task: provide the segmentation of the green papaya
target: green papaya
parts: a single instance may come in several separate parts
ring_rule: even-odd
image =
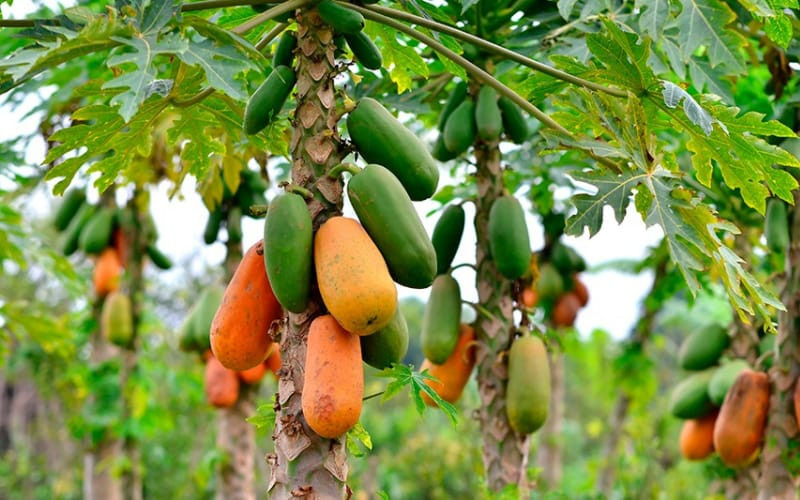
[[[536,431],[542,426],[548,417],[550,396],[550,368],[546,349],[541,339],[537,336],[527,335],[514,340],[509,351],[508,362],[508,379],[506,391],[506,414],[511,428],[520,434],[528,434]]]
[[[302,196],[293,193],[285,192],[275,197],[269,205],[264,227],[264,258],[268,279],[276,298],[283,308],[295,313],[301,313],[306,309],[311,281],[313,232],[312,221],[306,202]]]
[[[387,169],[379,165],[370,164],[350,178],[347,187],[348,197],[361,223],[384,257],[392,277],[399,284],[413,288],[426,288],[432,283],[436,274],[437,260],[435,251],[430,239],[407,193],[398,179]]]
[[[90,218],[81,232],[79,240],[79,246],[85,253],[93,255],[99,254],[109,245],[113,232],[116,217],[116,210],[111,207],[103,207],[94,216]]]
[[[457,155],[464,153],[474,142],[476,134],[476,130],[474,117],[475,113],[475,108],[474,101],[468,96],[452,113],[448,118],[443,131],[444,144],[448,150]]]
[[[490,209],[488,226],[490,249],[495,266],[502,275],[510,279],[516,279],[522,276],[528,269],[530,263],[531,253],[530,243],[524,211],[518,200],[514,196],[505,195],[496,199]]]
[[[95,214],[97,207],[88,203],[84,203],[72,219],[62,235],[61,246],[62,253],[67,256],[72,255],[77,250],[81,233],[88,222]]]
[[[562,213],[548,212],[542,216],[542,224],[544,229],[546,242],[553,242],[559,239],[564,232],[566,224],[566,218]]]
[[[161,269],[166,270],[170,269],[173,265],[172,260],[165,254],[158,249],[154,243],[150,243],[146,248],[146,252],[148,257],[155,266]]]
[[[214,243],[217,239],[223,216],[223,212],[221,207],[216,207],[213,211],[209,212],[209,217],[206,224],[204,232],[204,242],[209,245]]]
[[[728,391],[733,385],[740,373],[745,370],[750,369],[750,367],[746,361],[741,359],[737,359],[726,363],[716,369],[709,382],[708,389],[709,398],[714,405],[721,406]]]
[[[284,31],[280,37],[276,46],[272,61],[273,69],[282,66],[291,68],[292,66],[294,55],[294,51],[297,46],[297,40],[293,31]]]
[[[260,173],[246,168],[240,172],[242,180],[239,189],[242,190],[242,185],[251,192],[262,193],[266,191],[269,187],[268,182],[264,179]]]
[[[587,267],[582,257],[572,248],[560,241],[556,241],[553,245],[551,250],[550,259],[562,275],[567,276],[584,271]]]
[[[317,5],[317,8],[320,18],[332,27],[335,32],[346,34],[353,34],[359,32],[363,29],[365,24],[363,16],[359,13],[353,10],[349,9],[330,0],[324,0]]]
[[[500,109],[498,105],[498,99],[496,90],[488,85],[483,85],[478,93],[475,109],[475,120],[478,136],[484,141],[488,142],[495,141],[499,139],[503,129],[502,117]]]
[[[439,117],[437,126],[440,132],[443,132],[447,121],[452,112],[463,102],[467,95],[468,87],[467,82],[461,81],[456,84],[445,105]]]
[[[731,341],[726,329],[718,324],[711,324],[700,330],[697,330],[688,336],[686,338],[682,344],[679,353],[679,363],[682,368],[688,370],[702,370],[715,364]]]
[[[372,70],[379,70],[383,64],[381,53],[369,36],[362,31],[352,34],[346,34],[344,35],[348,45],[353,53],[356,60],[360,62],[365,68]]]
[[[217,285],[211,285],[203,290],[197,300],[195,306],[195,310],[192,315],[192,331],[195,336],[195,342],[199,347],[201,352],[204,352],[210,348],[210,332],[213,319],[221,303],[225,289]]]
[[[363,361],[375,368],[380,370],[390,367],[392,363],[400,363],[407,352],[409,339],[407,323],[400,307],[397,307],[394,315],[388,324],[380,330],[370,335],[364,336],[359,336]]]
[[[228,242],[235,243],[240,243],[242,240],[242,208],[238,206],[233,206],[228,212],[228,217],[226,222],[226,226],[228,237]]]
[[[428,360],[435,364],[442,364],[448,359],[455,349],[458,340],[460,328],[461,302],[460,290],[457,282],[450,274],[444,274],[436,277],[424,312],[421,337],[423,353]]]
[[[280,112],[295,84],[295,75],[292,69],[285,66],[279,66],[274,68],[265,80],[253,94],[246,105],[243,123],[245,134],[257,134],[268,125]]]
[[[70,222],[84,203],[86,199],[85,193],[81,190],[76,189],[72,189],[65,194],[54,218],[54,225],[58,231],[64,231],[68,226]]]
[[[788,249],[790,241],[788,226],[788,221],[786,205],[783,201],[775,199],[770,199],[767,205],[765,220],[765,234],[768,247],[771,251],[782,254]]]
[[[347,117],[347,125],[350,136],[358,151],[367,162],[381,165],[391,171],[403,185],[412,200],[417,201],[427,199],[435,193],[439,178],[439,173],[436,163],[419,138],[402,124],[374,99],[364,97]]]
[[[186,352],[197,352],[200,350],[200,346],[196,342],[196,336],[192,329],[193,322],[192,319],[193,307],[185,318],[178,331],[179,345],[179,350]]]
[[[714,407],[708,395],[708,388],[710,379],[713,375],[714,369],[691,374],[676,385],[671,394],[669,405],[670,411],[673,416],[682,419],[695,419],[706,415],[712,411]]]
[[[451,160],[457,158],[457,155],[449,151],[446,147],[444,143],[444,139],[441,133],[437,138],[432,149],[431,154],[435,159],[441,162],[446,162]]]
[[[546,262],[539,267],[539,275],[535,283],[537,292],[540,298],[545,299],[554,299],[560,296],[563,292],[565,287],[563,278],[559,272],[552,263]]]
[[[432,243],[436,253],[437,263],[437,274],[442,274],[447,272],[456,254],[461,241],[465,224],[465,213],[461,205],[454,204],[449,206],[445,209],[434,227],[432,238]]]
[[[501,111],[503,128],[508,139],[517,144],[523,143],[528,137],[530,133],[524,116],[517,105],[512,101],[505,97],[500,97],[498,101],[498,105]]]
[[[480,56],[480,50],[475,46],[468,43],[463,45],[463,57],[471,61],[476,61]]]
[[[102,308],[101,315],[101,331],[106,339],[117,346],[124,347],[129,347],[133,337],[133,323],[132,308],[130,298],[125,294],[119,291],[114,291],[105,298]]]
[[[334,55],[337,58],[343,55],[347,46],[346,40],[343,35],[340,34],[333,37],[335,38],[333,40],[335,46]]]

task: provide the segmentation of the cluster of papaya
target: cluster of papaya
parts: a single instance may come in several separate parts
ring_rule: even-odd
[[[675,417],[685,420],[680,437],[680,449],[684,457],[690,460],[703,460],[716,451],[725,464],[737,467],[749,464],[757,457],[764,435],[770,395],[770,382],[766,373],[755,371],[743,359],[719,360],[731,341],[727,330],[720,325],[712,324],[689,335],[682,344],[679,353],[680,368],[691,372],[671,391],[670,410]]]
[[[242,371],[231,370],[222,365],[214,356],[210,349],[202,356],[205,360],[204,387],[207,403],[217,408],[225,408],[233,406],[238,400],[241,384],[254,385],[259,383],[269,370],[277,379],[278,371],[281,367],[280,353],[277,345],[273,345],[272,350],[264,361],[249,369]]]
[[[264,194],[268,187],[267,181],[258,173],[245,167],[240,174],[240,182],[236,192],[232,193],[225,182],[222,202],[209,212],[209,216],[204,231],[204,242],[209,245],[217,241],[220,230],[224,226],[227,232],[228,241],[235,243],[241,242],[242,238],[241,225],[230,221],[239,221],[243,215],[251,215],[251,206],[263,206],[268,204]]]
[[[486,142],[495,142],[504,138],[518,144],[523,142],[529,137],[529,130],[524,116],[515,103],[506,97],[498,97],[496,90],[488,85],[481,86],[476,96],[469,95],[469,88],[466,82],[459,82],[448,99],[438,120],[438,127],[440,134],[433,147],[432,154],[439,161],[449,161],[467,151],[477,137]]]

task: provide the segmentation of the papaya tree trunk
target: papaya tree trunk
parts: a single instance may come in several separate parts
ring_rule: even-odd
[[[474,146],[477,165],[476,179],[478,192],[474,222],[477,240],[476,257],[478,302],[488,314],[478,314],[474,325],[478,346],[476,352],[477,380],[481,404],[478,413],[483,442],[482,452],[486,478],[489,489],[496,492],[509,485],[516,485],[523,490],[527,489],[526,472],[529,450],[529,436],[516,433],[511,429],[506,414],[507,352],[513,339],[513,327],[511,282],[500,274],[490,256],[488,222],[490,209],[494,201],[504,194],[504,189],[499,148],[496,142],[489,144],[478,141]]]
[[[543,426],[538,433],[541,444],[537,450],[537,463],[541,471],[539,489],[543,491],[553,488],[560,482],[562,474],[562,436],[565,399],[565,375],[563,353],[548,351],[548,360],[550,364],[551,378],[551,391],[549,415]]]
[[[271,499],[281,500],[299,497],[327,499],[342,498],[349,494],[346,484],[348,469],[344,438],[328,439],[319,436],[309,427],[302,414],[301,397],[303,388],[307,336],[311,322],[324,308],[317,288],[313,286],[308,308],[301,314],[290,313],[280,340],[282,367],[280,371],[276,407],[276,423],[273,433],[275,452],[266,457],[271,469],[268,492]],[[341,212],[342,196],[342,181],[326,177],[326,172],[343,158],[337,126],[339,117],[334,82],[336,72],[332,29],[320,19],[315,9],[303,9],[296,12],[298,44],[296,55],[296,106],[293,121],[294,128],[290,145],[293,183],[311,190],[314,196],[308,203],[315,233],[324,221]]]
[[[234,405],[217,411],[217,447],[226,458],[218,469],[216,498],[220,500],[226,499],[252,500],[256,499],[254,477],[255,455],[256,451],[254,426],[245,420],[255,413],[255,394],[249,385],[241,384],[238,398]],[[225,274],[224,278],[226,283],[230,282],[243,256],[242,242],[230,238],[232,224],[241,227],[241,218],[234,218],[229,215],[224,219],[227,221],[229,238],[226,242],[226,254],[224,264]]]
[[[795,461],[793,449],[796,448],[798,429],[794,413],[793,395],[800,369],[800,342],[798,338],[800,323],[800,208],[800,192],[794,191],[794,207],[790,209],[789,215],[790,246],[787,252],[786,278],[781,296],[786,311],[781,311],[778,316],[778,331],[775,348],[775,358],[769,372],[771,384],[771,395],[767,426],[761,460],[761,472],[758,499],[797,499],[798,482],[795,469],[789,470],[789,462]]]

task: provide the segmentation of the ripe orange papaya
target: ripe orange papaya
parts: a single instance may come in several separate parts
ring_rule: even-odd
[[[767,373],[745,370],[739,376],[734,384],[727,393],[714,428],[714,434],[713,438],[714,446],[723,462],[730,466],[739,466],[747,464],[760,448],[764,435],[770,395],[770,381]]]
[[[577,275],[573,275],[573,288],[572,292],[576,295],[580,302],[581,307],[585,307],[588,303],[589,299],[589,294],[588,289],[584,283],[579,279]]]
[[[272,352],[267,358],[264,362],[264,364],[270,372],[272,372],[275,377],[279,378],[278,372],[282,365],[280,354],[280,349],[279,345],[275,344],[275,347]]]
[[[239,380],[235,372],[226,368],[212,355],[206,360],[204,387],[207,401],[213,406],[220,408],[233,406],[237,400],[239,393]]]
[[[272,323],[282,318],[283,312],[271,288],[267,276],[263,256],[263,242],[259,241],[248,249],[242,259],[225,291],[220,305],[211,324],[210,335],[210,342],[212,350],[222,365],[232,370],[240,371],[248,369],[263,362],[269,352],[272,342],[268,333]]]
[[[703,417],[696,419],[690,419],[685,421],[680,434],[680,449],[683,456],[689,460],[701,460],[706,458],[712,454],[714,450],[714,444],[713,440],[714,428],[718,413],[716,411]]]
[[[319,289],[324,303],[331,314],[346,331],[359,335],[369,335],[381,329],[390,322],[397,306],[397,291],[386,264],[380,252],[361,225],[353,219],[342,217],[332,217],[322,224],[314,238],[314,259]]]
[[[532,288],[527,288],[527,287],[522,290],[518,299],[518,302],[528,309],[535,307],[538,302],[538,295],[536,291]]]
[[[258,383],[263,377],[267,371],[267,367],[265,363],[262,362],[253,367],[249,369],[237,372],[237,375],[241,381],[245,383],[250,385]]]
[[[578,312],[581,306],[580,298],[573,292],[568,292],[557,299],[553,308],[552,315],[553,324],[557,327],[569,327],[573,326]]]
[[[312,430],[321,436],[328,438],[335,438],[344,434],[357,423],[361,413],[363,393],[363,369],[359,337],[343,329],[332,315],[323,315],[313,320],[309,330],[305,366],[304,386],[302,390],[301,404],[304,416]]]
[[[466,324],[461,324],[458,342],[453,352],[443,364],[434,364],[426,358],[421,366],[420,371],[428,369],[430,374],[438,379],[438,381],[427,380],[426,382],[442,399],[454,404],[459,398],[468,381],[475,363],[475,354],[472,344],[475,337],[473,328]],[[434,401],[422,392],[422,399],[430,406],[435,406]]]
[[[95,292],[99,298],[119,289],[121,273],[121,264],[117,252],[112,248],[106,248],[101,254],[96,262],[93,275],[93,279]]]

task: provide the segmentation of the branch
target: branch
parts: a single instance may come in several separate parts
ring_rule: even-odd
[[[284,31],[288,25],[287,23],[280,23],[267,33],[255,46],[256,50],[260,51],[264,49],[270,42]]]
[[[172,99],[172,105],[177,107],[184,108],[198,103],[214,93],[216,90],[212,87],[208,87],[191,97],[184,99]]]
[[[231,30],[234,34],[242,35],[268,20],[272,19],[285,13],[294,11],[299,8],[311,2],[313,0],[290,0],[281,3],[263,12]]]

